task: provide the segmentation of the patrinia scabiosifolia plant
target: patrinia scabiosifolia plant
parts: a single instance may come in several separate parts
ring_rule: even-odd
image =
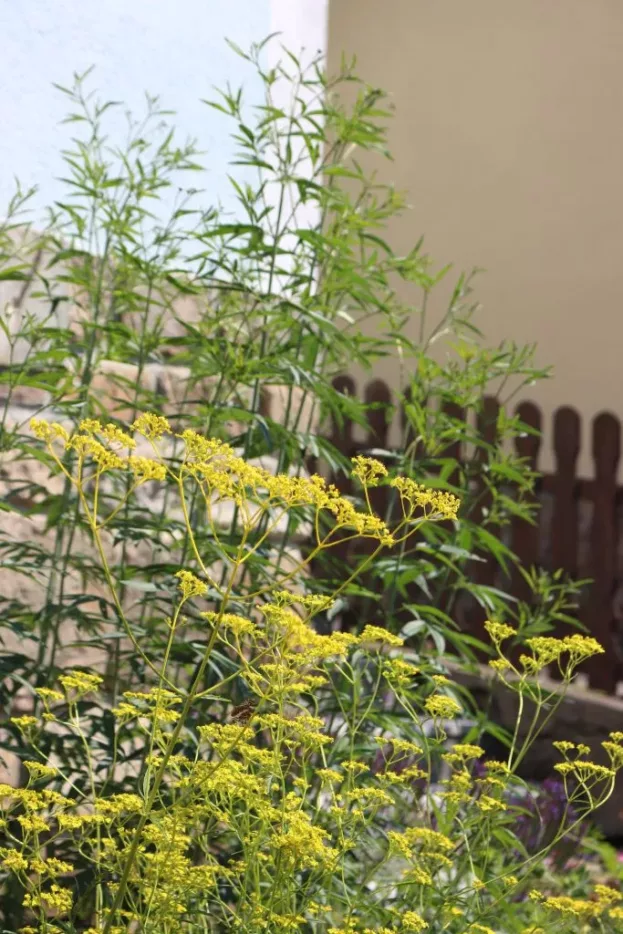
[[[467,741],[447,747],[444,723],[460,715],[465,701],[455,685],[424,660],[417,665],[399,637],[370,624],[355,633],[317,634],[312,620],[336,597],[296,591],[291,570],[254,589],[245,586],[246,565],[273,527],[294,511],[310,526],[311,550],[305,561],[355,536],[371,541],[369,561],[418,535],[429,524],[457,519],[458,499],[399,477],[388,480],[384,466],[374,459],[356,458],[351,469],[367,504],[372,487],[390,481],[400,501],[400,517],[391,529],[367,507],[359,509],[316,475],[308,479],[272,473],[248,463],[223,442],[184,429],[180,458],[166,455],[170,426],[162,416],[141,415],[131,427],[153,447],[149,458],[134,453],[135,437],[89,418],[71,435],[60,425],[34,421],[33,429],[79,498],[81,511],[97,546],[127,641],[143,662],[144,684],[123,694],[103,719],[100,676],[82,669],[63,673],[56,683],[36,688],[34,713],[15,718],[30,779],[25,788],[0,788],[3,886],[20,894],[23,933],[226,931],[261,932],[484,934],[546,928],[574,932],[593,922],[603,931],[617,930],[623,915],[617,891],[599,884],[587,899],[536,890],[540,864],[554,846],[611,794],[623,757],[623,732],[603,744],[607,765],[594,763],[586,747],[557,743],[567,803],[544,845],[529,854],[512,831],[522,809],[513,803],[522,784],[514,772],[545,718],[550,717],[581,661],[603,650],[591,637],[530,638],[516,664],[503,651],[515,631],[502,621],[485,624],[496,655],[492,668],[518,699],[517,731],[505,761],[486,760],[480,747]],[[103,540],[120,507],[109,491],[120,484],[130,498],[148,481],[175,488],[183,505],[190,545],[188,561],[154,613],[166,605],[166,641],[155,651],[123,611]],[[194,492],[201,504],[199,523],[208,522],[223,503],[235,503],[240,536],[234,547],[213,528],[220,555],[202,553],[186,507]],[[199,665],[172,665],[172,647],[194,639],[202,646]],[[553,694],[540,686],[539,671],[552,664],[559,668],[563,691]],[[247,702],[232,709],[230,687],[235,680],[246,685]],[[51,731],[61,739],[55,756],[42,755],[42,737]],[[447,780],[434,787],[431,772],[441,759],[449,770]],[[105,729],[114,737],[112,758],[100,735]],[[217,650],[229,665],[210,671]],[[402,718],[386,716],[389,700],[401,710]],[[64,464],[68,449],[76,455],[71,473]],[[81,752],[67,760],[62,750],[73,745]]]
[[[395,631],[408,619],[413,646],[434,636],[440,651],[447,636],[462,653],[470,642],[456,626],[455,603],[464,596],[479,601],[489,613],[516,614],[521,631],[541,633],[567,606],[568,591],[535,577],[527,601],[516,608],[502,587],[482,587],[472,573],[483,556],[509,569],[514,560],[502,537],[511,517],[530,516],[533,473],[504,446],[523,430],[517,419],[501,418],[495,442],[485,442],[469,423],[488,392],[509,406],[521,388],[544,373],[533,364],[532,348],[485,348],[476,333],[467,280],[461,279],[444,314],[435,313],[438,277],[419,243],[402,255],[385,239],[387,226],[405,207],[405,197],[377,179],[368,158],[386,159],[389,114],[383,93],[364,84],[347,61],[334,77],[290,54],[275,68],[265,66],[263,43],[240,55],[263,89],[256,107],[237,89],[227,89],[211,102],[213,116],[236,142],[230,181],[236,206],[228,212],[206,205],[199,191],[204,183],[197,145],[179,141],[157,99],[149,98],[144,118],[130,120],[127,137],[119,143],[114,105],[94,95],[86,74],[65,90],[73,136],[66,149],[63,188],[42,234],[25,221],[29,193],[17,195],[0,230],[0,281],[20,284],[12,313],[0,308],[0,324],[10,351],[0,376],[5,392],[0,434],[6,519],[0,523],[0,556],[21,585],[0,598],[11,647],[0,656],[0,699],[9,705],[17,678],[36,683],[46,668],[58,673],[68,649],[86,645],[108,656],[108,685],[114,685],[130,671],[142,678],[142,658],[124,656],[122,643],[107,632],[116,609],[94,593],[106,587],[103,573],[83,544],[87,530],[74,488],[65,477],[58,487],[47,483],[47,456],[31,445],[24,428],[31,414],[12,407],[30,390],[50,392],[40,403],[70,430],[88,416],[131,421],[141,411],[155,409],[167,413],[178,435],[187,427],[230,441],[249,458],[273,457],[273,469],[303,476],[310,457],[340,474],[349,463],[326,439],[326,416],[365,425],[368,413],[363,403],[334,389],[331,378],[355,365],[372,374],[375,360],[392,353],[401,361],[401,390],[411,390],[405,435],[391,469],[420,482],[430,475],[464,502],[460,524],[427,526],[415,551],[405,542],[386,560],[369,565],[367,615]],[[142,644],[163,639],[160,625],[147,626],[155,583],[191,555],[189,536],[168,495],[127,497],[115,519],[116,552],[109,558],[123,607],[143,605]],[[247,580],[263,587],[287,565],[292,542],[302,532],[297,514],[271,535],[271,549],[260,549],[246,561]],[[210,526],[197,527],[198,497],[191,497],[188,513],[205,553],[239,545],[239,526],[234,508],[215,541]],[[343,549],[333,549],[314,564],[314,575],[325,577],[327,593],[343,583]],[[444,453],[457,439],[469,441],[475,456],[461,465]],[[334,612],[355,607],[362,580],[343,588]],[[193,642],[171,647],[174,660],[183,664],[196,652]],[[485,478],[491,507],[484,514],[473,477]],[[468,413],[467,423],[446,413],[447,402]],[[268,411],[262,403],[270,394],[281,400]],[[136,549],[150,545],[137,567]],[[64,465],[70,469],[76,453],[67,451]],[[40,588],[43,599],[33,600],[32,585]]]

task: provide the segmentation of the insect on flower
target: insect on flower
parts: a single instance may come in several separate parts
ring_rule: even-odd
[[[231,713],[231,721],[240,724],[245,724],[249,722],[253,715],[256,709],[258,701],[255,699],[248,699],[241,704],[234,707]]]

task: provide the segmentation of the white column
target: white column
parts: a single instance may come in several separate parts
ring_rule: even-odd
[[[298,55],[303,47],[308,54],[304,57],[312,56],[319,52],[326,54],[328,18],[328,0],[271,0],[270,4],[271,12],[271,32],[282,32],[279,42]],[[277,49],[275,43],[275,54]]]
[[[270,0],[270,33],[279,33],[269,44],[267,49],[269,62],[274,68],[282,60],[287,70],[290,63],[284,58],[283,49],[285,48],[299,58],[303,67],[318,59],[319,52],[323,62],[326,57],[328,17],[328,0]],[[320,219],[317,204],[308,202],[303,205],[298,205],[296,212],[296,226],[314,228]],[[282,107],[286,112],[290,109],[292,88],[285,80],[278,80],[273,87],[272,92],[275,104]],[[306,175],[307,161],[304,157],[299,167],[300,175]],[[303,88],[300,92],[301,97],[312,93]],[[268,192],[267,196],[270,201],[275,192]],[[292,195],[294,200],[297,196],[297,192],[293,188]]]

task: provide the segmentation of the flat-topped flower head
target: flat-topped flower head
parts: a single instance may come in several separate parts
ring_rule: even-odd
[[[116,426],[112,423],[108,423],[104,426],[98,419],[92,419],[90,418],[81,420],[79,427],[80,431],[85,434],[91,436],[98,435],[106,440],[109,444],[117,444],[123,447],[132,449],[136,447],[136,442],[131,436]]]
[[[452,698],[443,694],[434,694],[428,698],[424,705],[427,712],[433,717],[437,719],[452,719],[459,715],[462,711],[460,704]]]
[[[68,443],[70,437],[69,432],[63,426],[56,422],[49,422],[34,418],[30,420],[30,427],[35,437],[49,444],[58,439]]]
[[[543,898],[542,903],[545,908],[562,915],[569,915],[581,919],[585,919],[599,915],[603,909],[599,902],[591,900],[571,897],[567,896],[551,896]]]
[[[456,743],[451,748],[451,752],[465,761],[472,759],[479,758],[484,755],[484,749],[478,745],[461,743]]]
[[[11,717],[9,722],[18,727],[19,730],[24,733],[28,733],[38,726],[39,722],[37,718],[31,715],[23,715],[16,717]]]
[[[26,759],[23,764],[27,769],[32,779],[47,778],[55,777],[58,773],[57,769],[48,765]]]
[[[283,606],[293,606],[300,605],[312,615],[329,610],[335,603],[334,599],[330,596],[326,596],[321,594],[298,594],[283,590],[273,592],[272,596],[276,605]]]
[[[95,674],[75,670],[67,674],[61,675],[58,680],[68,695],[73,692],[79,697],[96,690],[103,682],[103,678]]]
[[[219,613],[215,611],[201,612],[200,616],[205,619],[213,625],[217,624],[225,630],[238,638],[242,636],[256,634],[258,630],[255,624],[250,620],[237,614],[231,613]]]
[[[516,634],[516,630],[509,625],[492,620],[488,620],[484,623],[484,627],[494,644],[497,646],[503,641],[510,638]]]
[[[144,413],[137,418],[132,425],[132,430],[141,434],[151,440],[157,440],[165,434],[171,434],[171,429],[170,424],[166,418],[162,416],[150,413]]]
[[[580,661],[598,654],[603,654],[605,650],[596,639],[578,634],[563,638],[564,649],[570,654],[572,661]]]
[[[89,418],[81,420],[79,427],[79,431],[89,434],[99,434],[102,430],[103,427],[100,419]]]
[[[409,688],[413,683],[417,675],[420,674],[421,669],[401,658],[393,658],[385,662],[383,669],[384,676],[391,685],[396,688],[405,689]]]
[[[46,703],[53,701],[59,702],[64,700],[64,695],[60,692],[56,690],[45,687],[35,688],[35,694],[39,697]]]
[[[416,912],[412,910],[408,910],[402,916],[402,927],[407,931],[419,934],[427,929],[428,925],[426,921]]]
[[[58,915],[66,915],[71,911],[73,904],[73,894],[69,889],[63,888],[54,883],[49,890],[36,893],[27,893],[24,897],[22,902],[23,906],[33,909],[41,909],[54,912]]]
[[[607,753],[610,759],[612,767],[618,770],[623,766],[623,748],[620,744],[609,741],[603,741],[601,745]]]
[[[404,640],[397,636],[380,627],[372,625],[366,625],[363,630],[360,636],[360,644],[373,643],[390,646],[399,647],[404,644]]]
[[[541,637],[527,638],[526,643],[533,653],[532,665],[538,669],[542,668],[559,659],[565,650],[564,640],[551,637]],[[532,667],[529,664],[523,663],[526,668]]]
[[[166,467],[157,461],[146,457],[138,456],[130,456],[127,463],[130,470],[134,475],[137,481],[141,483],[156,480],[161,481],[166,478]]]
[[[603,884],[596,884],[594,888],[594,892],[598,900],[602,904],[615,904],[623,899],[623,894],[617,890]]]
[[[406,477],[397,477],[391,480],[390,485],[398,490],[405,513],[411,515],[417,509],[421,510],[426,518],[449,520],[457,519],[460,501],[457,497],[450,493],[427,488]]]
[[[361,456],[357,456],[352,459],[353,467],[352,476],[357,478],[364,487],[371,487],[378,486],[380,479],[388,475],[387,468],[379,461],[373,458]]]
[[[179,580],[179,588],[184,599],[189,599],[194,596],[204,596],[207,592],[208,588],[207,584],[203,582],[191,572],[187,570],[180,570],[175,575]]]
[[[124,468],[127,464],[127,460],[94,438],[92,434],[73,434],[67,442],[66,447],[75,451],[80,456],[84,458],[89,457],[97,464],[101,471],[116,470]]]

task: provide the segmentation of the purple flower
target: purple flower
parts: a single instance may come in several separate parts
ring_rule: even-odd
[[[508,801],[509,806],[516,808],[518,812],[515,824],[515,834],[531,856],[550,844],[556,836],[563,821],[568,826],[577,820],[577,812],[568,802],[563,783],[556,778],[548,778],[538,786],[523,793],[512,795]],[[561,871],[575,857],[587,830],[587,825],[581,824],[573,833],[564,837],[554,848],[550,855],[550,860]]]

